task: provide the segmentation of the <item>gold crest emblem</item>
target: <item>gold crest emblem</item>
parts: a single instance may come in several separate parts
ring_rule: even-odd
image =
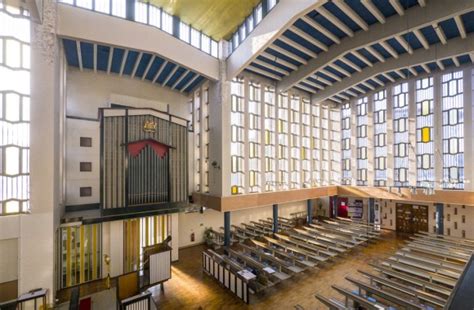
[[[143,130],[146,132],[156,132],[157,127],[157,123],[155,121],[151,120],[145,120],[144,124],[143,125]]]

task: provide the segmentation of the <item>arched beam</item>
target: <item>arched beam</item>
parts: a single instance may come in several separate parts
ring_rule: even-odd
[[[419,29],[429,25],[433,25],[440,21],[474,10],[474,1],[470,0],[460,0],[454,1],[447,6],[445,0],[432,0],[424,7],[414,7],[406,11],[402,19],[397,14],[387,19],[385,24],[375,24],[370,27],[370,31],[362,31],[358,32],[352,37],[347,37],[341,40],[341,44],[331,46],[328,51],[317,55],[320,57],[309,60],[308,63],[281,80],[277,86],[278,91],[285,91],[302,80],[314,74],[318,70],[349,52],[367,46],[410,32],[414,29]]]
[[[450,40],[446,46],[439,43],[433,46],[431,50],[419,49],[410,54],[407,53],[402,55],[397,59],[392,58],[387,60],[385,63],[379,63],[373,67],[366,68],[361,72],[354,73],[350,79],[344,79],[340,82],[336,83],[332,86],[318,92],[312,96],[312,99],[319,102],[332,97],[342,92],[379,74],[414,66],[437,61],[439,59],[452,58],[469,53],[474,52],[474,34],[470,34],[464,40],[460,37]]]

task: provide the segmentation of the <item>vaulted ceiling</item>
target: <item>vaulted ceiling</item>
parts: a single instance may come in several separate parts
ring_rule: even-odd
[[[218,41],[223,38],[228,40],[232,34],[237,28],[252,11],[255,6],[261,1],[259,0],[150,0],[150,3],[162,8],[170,14],[177,16],[184,22],[191,25],[195,28],[202,31],[207,35]]]
[[[315,98],[321,100],[330,99],[336,102],[341,102],[368,92],[400,79],[467,63],[474,62],[474,1],[468,0],[446,1],[442,0],[335,0],[316,2],[312,10],[296,19],[260,53],[256,54],[245,70],[267,77],[275,81],[280,92],[295,87],[312,93]]]

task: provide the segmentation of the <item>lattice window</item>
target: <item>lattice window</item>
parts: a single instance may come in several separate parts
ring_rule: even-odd
[[[393,154],[394,158],[394,185],[400,187],[405,187],[409,186],[408,176],[409,162],[409,128],[408,124],[409,110],[409,106],[408,83],[403,83],[395,86],[393,89],[393,124],[394,146]]]
[[[341,118],[341,113],[339,107],[335,107],[330,109],[330,134],[331,154],[330,158],[331,162],[330,185],[335,185],[340,183],[341,176],[340,171],[341,173],[341,126],[340,122]]]
[[[352,181],[351,164],[351,156],[352,158],[351,149],[351,106],[349,102],[342,103],[341,112],[341,131],[342,135],[341,146],[341,169],[342,173],[341,184],[344,185],[351,185]]]
[[[290,137],[290,163],[291,179],[290,188],[295,189],[300,188],[301,182],[301,177],[300,170],[301,172],[300,161],[301,145],[300,141],[301,135],[301,127],[300,125],[301,121],[300,116],[300,96],[293,95],[291,98],[290,115],[290,129],[289,133]]]
[[[261,85],[252,81],[249,86],[248,115],[248,155],[249,161],[248,165],[249,177],[249,193],[261,192],[261,118]]]
[[[200,125],[201,126],[200,133],[201,131],[203,151],[202,160],[202,171],[201,175],[203,176],[202,192],[209,193],[209,181],[208,177],[209,169],[209,91],[207,87],[202,89],[202,107],[201,105],[202,113],[202,121]]]
[[[245,146],[245,124],[244,83],[244,78],[237,78],[232,81],[231,90],[231,194],[235,195],[238,194],[243,194],[245,189],[245,168],[244,164]]]
[[[358,100],[356,106],[356,126],[357,134],[356,132],[357,152],[357,185],[362,186],[368,186],[368,177],[367,179],[368,171],[368,108],[368,99],[369,98],[365,97]]]
[[[381,90],[383,91],[376,92],[374,96],[374,110],[373,114],[374,130],[374,186],[386,186],[387,182],[387,123],[386,125],[387,105],[386,90]]]
[[[311,104],[308,98],[302,98],[301,125],[302,129],[301,131],[302,135],[301,140],[301,157],[302,173],[302,177],[303,187],[311,187],[311,131]]]
[[[30,28],[29,12],[6,5],[0,1],[0,215],[21,213],[29,211],[30,187],[30,169],[29,165],[30,149]]]
[[[289,134],[288,136],[289,128],[289,114],[288,107],[289,109],[288,97],[288,93],[283,93],[278,96],[279,100],[278,105],[278,118],[277,122],[278,142],[277,157],[278,155],[278,176],[279,190],[285,190],[289,189]]]
[[[435,175],[434,168],[434,143],[433,139],[434,121],[434,99],[433,76],[416,80],[416,121],[417,161],[417,186],[433,188],[434,186]]]
[[[275,89],[272,87],[266,87],[264,91],[264,118],[265,116],[264,125],[264,135],[265,139],[264,143],[265,161],[265,191],[275,191],[276,187],[276,161],[275,163],[276,153],[275,148],[276,141],[275,137],[276,133],[276,122],[275,99]]]
[[[329,125],[329,107],[326,105],[321,105],[321,124],[320,122],[321,130],[321,177],[323,186],[328,186],[330,183],[330,164],[331,156],[330,152]]]
[[[312,164],[312,179],[311,186],[320,186],[322,181],[321,178],[321,144],[320,137],[321,139],[320,126],[320,104],[316,103],[311,106],[311,150],[312,154],[311,158]]]
[[[442,75],[442,111],[443,119],[442,123],[443,133],[442,137],[443,153],[443,181],[442,186],[446,189],[464,189],[464,119],[463,80],[463,71],[449,73]]]
[[[201,132],[202,128],[201,123],[201,95],[200,88],[194,92],[193,99],[193,114],[194,120],[193,124],[194,132],[195,146],[194,150],[195,168],[195,191],[200,193],[201,189],[201,147],[202,143],[201,138]]]

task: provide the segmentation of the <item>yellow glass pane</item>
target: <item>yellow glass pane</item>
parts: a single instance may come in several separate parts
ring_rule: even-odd
[[[421,129],[421,142],[426,143],[430,141],[431,139],[431,129],[429,127],[425,127]]]
[[[265,144],[270,144],[270,131],[266,130],[265,133]]]
[[[237,186],[233,186],[232,185],[231,190],[232,195],[238,194],[238,187]]]
[[[430,114],[430,105],[428,100],[426,100],[422,102],[421,112],[422,116],[425,116]]]

